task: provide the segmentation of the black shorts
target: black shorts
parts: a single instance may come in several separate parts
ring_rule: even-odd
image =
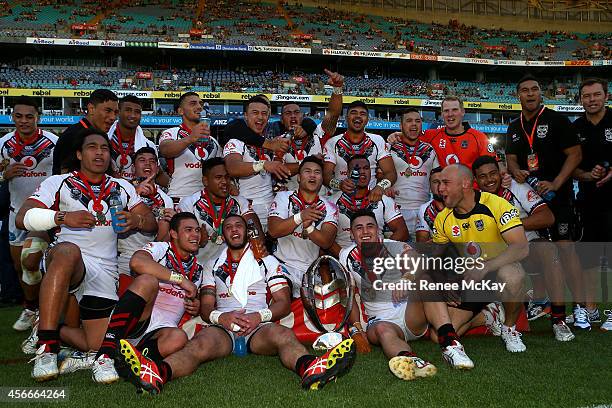
[[[577,221],[577,214],[574,206],[573,201],[569,195],[565,194],[564,195],[556,196],[548,205],[555,217],[555,222],[551,227],[546,230],[542,231],[541,236],[549,236],[553,242],[565,240],[572,241],[578,239],[578,234],[576,233]]]

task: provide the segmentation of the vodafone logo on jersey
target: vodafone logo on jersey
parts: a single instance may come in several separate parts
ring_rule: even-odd
[[[459,164],[460,162],[459,158],[458,157],[456,154],[451,154],[446,156],[446,164],[448,165],[455,164]]]
[[[31,156],[24,156],[19,162],[25,166],[27,170],[31,170],[31,169],[35,168],[38,163],[37,159],[35,157]]]
[[[171,287],[161,287],[160,285],[159,291],[178,298],[182,299],[186,298],[182,290],[175,290]]]
[[[423,159],[420,157],[416,156],[412,158],[409,164],[410,169],[415,170],[416,170],[422,167],[423,163]]]
[[[123,156],[119,155],[114,161],[117,168],[120,169],[125,169],[129,168],[133,165],[132,159],[129,155]]]
[[[529,190],[527,194],[527,199],[529,202],[533,202],[539,199],[539,197],[537,193],[533,190]]]
[[[190,162],[192,163],[184,163],[185,168],[190,169],[200,169],[202,166],[201,162],[194,162],[196,163]]]
[[[95,215],[97,213],[93,208],[94,203],[93,200],[90,200],[87,205],[87,210],[91,213]],[[100,203],[103,208],[101,212],[106,215],[109,211],[108,205],[103,199]]]

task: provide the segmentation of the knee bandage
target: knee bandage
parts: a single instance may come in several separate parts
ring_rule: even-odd
[[[39,284],[42,278],[42,274],[39,268],[35,270],[31,270],[27,269],[24,265],[24,261],[29,255],[37,253],[43,253],[47,249],[49,245],[44,239],[36,237],[26,239],[26,243],[29,239],[31,243],[30,247],[23,247],[21,254],[21,264],[23,273],[22,278],[23,278],[23,282],[29,285],[34,285]]]

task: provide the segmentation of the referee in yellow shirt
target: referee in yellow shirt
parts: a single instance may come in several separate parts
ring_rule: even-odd
[[[463,282],[483,282],[489,279],[493,282],[505,285],[500,293],[505,311],[505,317],[501,330],[501,336],[505,343],[507,350],[511,352],[522,352],[527,349],[521,340],[521,334],[517,332],[515,326],[520,310],[524,286],[525,273],[519,262],[529,254],[528,243],[519,215],[519,211],[507,201],[501,197],[484,192],[474,190],[474,180],[472,172],[466,165],[454,164],[445,168],[442,172],[439,194],[443,199],[446,208],[437,215],[434,223],[433,242],[437,244],[453,243],[463,257],[481,257],[483,267],[469,269],[464,273]],[[466,310],[459,305],[459,308],[451,308],[449,315],[453,323],[470,321],[473,311]]]

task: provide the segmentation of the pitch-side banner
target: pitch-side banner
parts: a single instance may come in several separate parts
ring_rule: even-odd
[[[125,41],[113,40],[104,40],[82,39],[72,39],[50,38],[26,37],[26,44],[52,45],[73,46],[89,46],[112,47],[125,47]]]

